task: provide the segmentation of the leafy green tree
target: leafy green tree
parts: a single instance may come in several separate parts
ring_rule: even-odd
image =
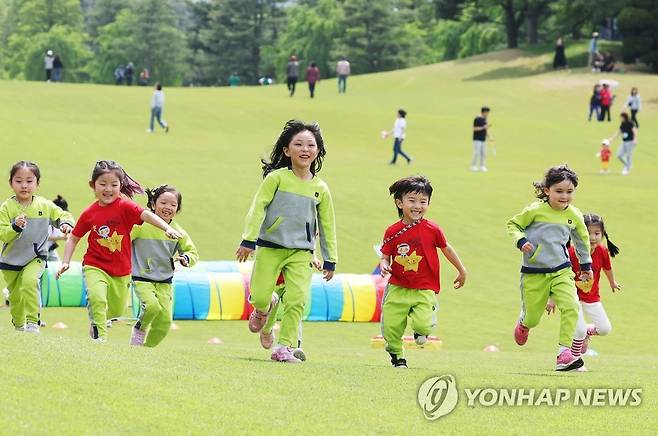
[[[65,67],[65,79],[75,81],[84,80],[86,76],[83,67],[90,55],[86,45],[86,35],[83,31],[82,13],[79,1],[75,0],[34,0],[27,2],[9,2],[10,8],[9,13],[14,19],[12,33],[8,36],[7,45],[7,59],[5,67],[11,77],[24,78],[28,80],[44,80],[44,57],[47,50],[51,49],[61,57]]]
[[[162,0],[141,0],[130,7],[121,10],[114,21],[99,28],[97,42],[98,46],[96,55],[89,68],[94,80],[103,83],[111,83],[113,79],[113,71],[119,65],[125,65],[132,61],[137,71],[147,67],[151,73],[152,79],[168,85],[179,85],[182,81],[187,55],[186,40],[184,34],[176,26],[176,19],[169,1]]]
[[[622,53],[624,62],[631,63],[639,60],[649,65],[654,73],[658,73],[658,34],[655,29],[658,29],[658,4],[650,0],[632,0],[630,6],[623,9],[619,16],[619,26],[620,30],[624,36]]]
[[[409,42],[404,40],[405,32],[399,11],[394,8],[392,0],[380,0],[376,1],[362,0],[343,0],[344,18],[342,24],[344,31],[341,41],[345,52],[352,64],[352,71],[356,73],[365,73],[390,70],[406,66],[405,52],[409,47]]]

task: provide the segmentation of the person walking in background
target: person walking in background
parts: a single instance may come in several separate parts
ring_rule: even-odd
[[[639,127],[639,123],[636,114],[640,111],[641,107],[641,98],[636,87],[633,87],[629,96],[627,100],[626,105],[630,109],[631,113],[631,120],[637,129]]]
[[[48,50],[44,59],[44,65],[46,76],[46,81],[49,82],[51,81],[53,68],[54,66],[54,59],[53,52],[52,50]]]
[[[588,65],[587,63],[588,68],[593,67],[593,63],[597,54],[598,54],[598,50],[597,43],[599,35],[597,31],[592,33],[592,37],[590,40],[588,50]],[[593,69],[594,73],[595,69]]]
[[[236,87],[240,85],[240,78],[237,72],[233,72],[229,77],[228,79],[228,83],[230,87]]]
[[[320,71],[315,62],[312,62],[310,66],[307,69],[306,75],[306,79],[308,83],[310,95],[310,98],[314,98],[314,94],[316,83],[320,82]]]
[[[286,71],[287,81],[287,85],[291,98],[294,94],[299,75],[299,63],[296,56],[292,55],[287,65]]]
[[[133,82],[134,66],[133,62],[129,62],[126,67],[125,70],[124,74],[125,80],[127,86],[131,86]]]
[[[604,83],[600,92],[600,105],[601,109],[599,119],[599,121],[604,121],[607,115],[608,122],[612,121],[610,115],[610,110],[614,97],[611,93],[609,85],[606,83]]]
[[[162,85],[158,82],[155,86],[155,90],[152,97],[151,104],[151,111],[150,126],[147,132],[152,134],[154,131],[154,120],[157,119],[159,125],[164,128],[166,133],[170,132],[169,131],[169,125],[162,119],[162,115],[164,106],[165,98],[164,94],[162,90]]]
[[[596,114],[596,120],[600,121],[600,85],[596,84],[593,89],[593,92],[590,98],[590,108],[588,118],[591,123],[592,113]]]
[[[492,126],[486,121],[490,111],[489,107],[485,106],[481,108],[481,114],[474,119],[473,124],[473,153],[471,165],[471,170],[476,172],[478,171],[487,172],[488,170],[485,164],[486,160],[486,142],[488,138],[491,139],[488,133],[488,129]]]
[[[400,155],[406,159],[408,164],[414,159],[401,150],[402,144],[406,136],[406,132],[407,122],[406,118],[407,112],[403,109],[398,109],[397,116],[392,132],[383,132],[385,137],[392,133],[394,138],[393,153],[393,157],[389,164],[394,165],[396,164],[398,155]]]
[[[62,77],[63,64],[59,55],[55,53],[53,61],[53,65],[52,80],[55,82],[60,82]]]
[[[565,51],[564,41],[562,37],[559,37],[556,42],[554,59],[553,64],[553,69],[557,70],[567,68],[567,62],[566,58]]]
[[[120,64],[115,68],[114,72],[115,84],[120,86],[123,82],[124,78],[125,70],[124,66]]]
[[[342,56],[340,62],[339,60],[337,64],[336,71],[338,78],[338,93],[346,93],[346,81],[351,72],[350,65],[345,56]]]
[[[633,123],[630,120],[629,116],[626,112],[622,112],[619,117],[623,118],[618,131],[609,139],[610,143],[620,135],[622,136],[622,143],[617,155],[618,158],[625,167],[622,171],[622,175],[628,175],[632,166],[632,156],[638,140],[637,130]]]

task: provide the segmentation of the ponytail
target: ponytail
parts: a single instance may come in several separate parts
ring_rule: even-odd
[[[619,249],[615,244],[610,241],[608,234],[604,230],[604,236],[606,239],[607,247],[611,257],[615,257],[619,253]]]
[[[138,182],[131,177],[123,170],[123,177],[121,181],[121,187],[120,192],[127,196],[132,199],[135,194],[143,194],[144,190]]]

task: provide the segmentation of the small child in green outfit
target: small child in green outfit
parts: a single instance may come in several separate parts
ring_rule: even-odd
[[[391,355],[391,362],[394,367],[407,368],[407,363],[404,355],[402,339],[407,323],[410,316],[416,344],[422,345],[427,341],[427,337],[436,323],[436,295],[440,290],[440,267],[437,249],[438,247],[457,271],[458,275],[454,282],[455,289],[461,288],[465,283],[467,272],[456,252],[447,241],[442,229],[435,223],[424,218],[428,208],[433,190],[429,180],[421,176],[412,176],[396,181],[388,190],[393,195],[400,219],[386,230],[381,250],[380,270],[383,277],[390,276],[383,300],[381,322],[382,334],[386,342],[386,351]]]

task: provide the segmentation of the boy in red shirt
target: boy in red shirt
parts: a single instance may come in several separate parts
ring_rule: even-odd
[[[396,181],[388,190],[393,197],[401,220],[388,227],[384,236],[380,266],[382,276],[390,276],[383,300],[381,322],[382,334],[386,342],[386,351],[391,355],[391,362],[394,367],[407,368],[402,339],[407,323],[407,317],[411,317],[411,322],[417,344],[421,345],[425,343],[432,328],[436,323],[436,295],[440,290],[440,268],[437,250],[438,247],[459,273],[454,282],[455,289],[461,288],[465,282],[467,272],[454,249],[449,245],[441,228],[436,224],[423,218],[429,205],[433,189],[428,179],[421,176],[412,176]]]
[[[601,149],[597,156],[601,158],[601,163],[602,169],[601,167],[600,173],[607,174],[609,170],[609,163],[611,155],[610,145],[610,141],[607,139],[603,139],[601,145]]]

